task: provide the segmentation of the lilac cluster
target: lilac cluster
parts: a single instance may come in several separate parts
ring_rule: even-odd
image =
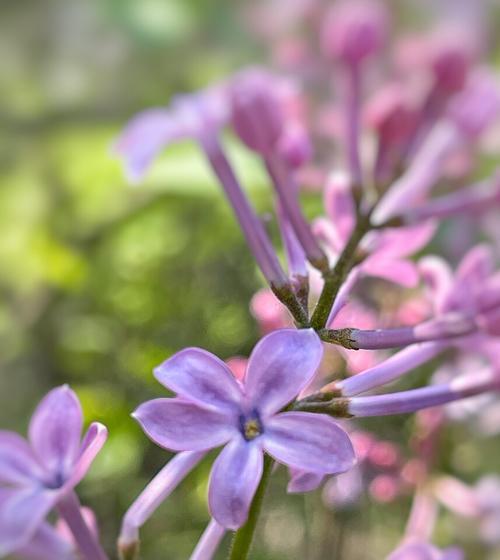
[[[161,150],[184,138],[196,141],[227,198],[267,286],[256,294],[250,307],[264,334],[248,359],[239,356],[226,363],[203,349],[189,348],[176,353],[155,369],[155,378],[174,395],[145,402],[132,414],[152,442],[177,454],[149,483],[124,516],[118,547],[123,559],[137,558],[140,527],[211,449],[222,448],[212,467],[207,497],[211,519],[192,555],[192,560],[212,559],[226,531],[236,531],[230,559],[246,559],[266,487],[276,462],[290,470],[289,492],[309,492],[324,483],[324,499],[335,508],[357,500],[366,485],[374,498],[387,503],[401,492],[414,493],[414,501],[404,538],[389,559],[463,559],[459,548],[440,550],[430,542],[439,505],[478,522],[480,536],[492,543],[500,513],[499,479],[487,478],[474,487],[433,473],[439,435],[452,416],[477,414],[478,409],[466,405],[482,398],[494,409],[500,384],[500,281],[498,245],[476,244],[477,232],[459,245],[463,257],[454,271],[443,257],[428,255],[416,258],[434,237],[444,219],[457,228],[465,218],[486,216],[500,206],[500,174],[473,181],[474,163],[480,161],[484,138],[500,114],[500,87],[490,69],[481,65],[475,40],[463,30],[438,30],[391,55],[386,51],[390,19],[384,4],[371,0],[340,2],[316,18],[321,52],[314,75],[301,85],[302,72],[282,75],[260,68],[249,68],[203,91],[178,97],[168,107],[145,110],[129,122],[114,148],[124,162],[129,179],[139,182]],[[106,558],[72,488],[80,481],[105,438],[104,428],[94,423],[80,445],[81,413],[75,395],[65,387],[50,392],[33,417],[29,444],[9,432],[0,437],[0,555],[15,552],[25,558],[74,558],[76,548],[88,560]],[[226,151],[226,128],[254,155],[265,171],[272,189],[283,252],[279,253],[248,197]],[[412,452],[404,461],[395,445],[358,431],[354,418],[418,412]],[[307,185],[313,169],[320,179],[325,214],[309,222],[300,203],[301,185]],[[390,393],[383,388],[436,359],[444,361],[426,386]],[[321,77],[327,91],[332,76],[333,91],[328,99],[310,99],[303,91]],[[74,537],[45,523],[46,514],[55,507]],[[62,551],[44,556],[35,551],[52,548]],[[432,408],[454,402],[446,411]],[[368,87],[376,93],[365,101]]]

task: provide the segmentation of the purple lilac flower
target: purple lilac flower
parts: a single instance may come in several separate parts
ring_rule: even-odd
[[[0,555],[5,555],[37,542],[52,540],[51,533],[44,521],[49,512],[55,508],[70,527],[83,557],[89,560],[104,560],[106,556],[81,517],[80,507],[74,488],[83,478],[107,438],[107,430],[102,424],[95,422],[91,424],[82,441],[81,436],[83,421],[82,411],[77,396],[67,385],[51,390],[37,407],[30,422],[28,442],[14,432],[0,431]]]
[[[430,220],[414,226],[399,228],[386,228],[382,231],[371,232],[365,236],[360,245],[360,251],[365,257],[362,263],[357,267],[361,275],[379,277],[407,287],[414,287],[418,283],[419,275],[417,267],[408,257],[414,254],[424,247],[431,239],[436,229],[436,223]],[[353,229],[356,218],[355,204],[353,199],[350,181],[346,174],[338,173],[331,176],[325,189],[324,202],[327,218],[320,218],[316,220],[313,227],[316,234],[322,238],[333,258],[339,255],[346,243]]]
[[[214,464],[209,482],[209,505],[212,516],[223,528],[236,529],[245,523],[249,507],[262,475],[264,451],[283,464],[308,471],[333,474],[347,471],[355,462],[353,447],[347,435],[334,420],[325,415],[282,411],[310,381],[320,363],[323,351],[322,344],[313,330],[277,330],[261,340],[250,357],[244,381],[241,385],[234,377],[224,362],[204,350],[192,348],[179,352],[156,369],[154,374],[162,384],[177,394],[175,398],[156,399],[142,404],[134,414],[146,433],[155,443],[169,450],[199,452],[225,445]]]

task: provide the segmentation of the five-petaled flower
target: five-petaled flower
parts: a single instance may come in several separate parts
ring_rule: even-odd
[[[311,380],[321,361],[323,350],[320,340],[312,329],[296,330],[284,329],[272,333],[261,340],[252,352],[243,382],[238,382],[225,363],[212,354],[197,348],[188,348],[174,355],[155,370],[155,376],[163,385],[177,394],[176,398],[160,398],[141,404],[134,414],[149,437],[160,446],[175,451],[202,451],[225,445],[214,464],[209,483],[209,505],[213,518],[225,528],[236,529],[245,523],[249,508],[263,472],[263,454],[267,453],[279,462],[295,468],[325,474],[345,472],[355,464],[355,454],[349,438],[333,419],[325,415],[283,410]]]
[[[47,542],[46,535],[52,531],[45,519],[50,510],[59,505],[73,492],[73,488],[82,480],[95,457],[102,447],[107,437],[107,429],[101,424],[96,422],[91,424],[82,441],[81,436],[83,419],[81,407],[76,394],[65,384],[50,391],[40,403],[32,416],[29,428],[28,441],[12,431],[0,431],[0,557],[9,554],[33,542]]]

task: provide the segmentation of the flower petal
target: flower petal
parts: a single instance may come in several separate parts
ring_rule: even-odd
[[[154,370],[155,376],[160,383],[180,396],[187,400],[216,408],[234,408],[240,400],[242,392],[240,386],[225,363],[214,355],[200,348],[187,348],[168,359]]]
[[[419,260],[418,265],[421,275],[430,292],[430,297],[437,312],[441,312],[445,310],[446,300],[453,286],[453,273],[448,263],[439,257],[435,256],[426,256]]]
[[[263,338],[255,347],[249,359],[245,385],[245,389],[250,405],[257,408],[263,417],[279,410],[293,399],[311,380],[320,364],[323,353],[323,347],[316,333],[311,329],[284,329],[270,334]]]
[[[264,449],[278,461],[291,467],[307,471],[326,474],[334,474],[347,471],[355,464],[356,460],[352,444],[346,432],[331,418],[325,415],[301,412],[283,412],[267,420],[262,438]]]
[[[31,540],[27,544],[16,550],[16,555],[26,560],[30,559],[33,560],[76,560],[77,558],[74,548],[70,540],[66,540],[61,536],[57,530],[47,523],[42,523],[35,533]]]
[[[56,501],[58,494],[52,491],[47,491],[40,487],[29,487],[24,489],[0,488],[0,557],[6,556],[29,542]]]
[[[437,225],[435,221],[429,220],[415,226],[400,228],[387,228],[373,237],[374,245],[373,251],[384,257],[407,257],[414,254],[427,245],[437,229]]]
[[[172,112],[164,108],[152,108],[144,111],[135,116],[128,124],[115,144],[114,149],[117,154],[124,158],[127,176],[131,182],[136,182],[141,179],[159,152],[171,142],[181,138],[185,132],[185,127],[177,120]]]
[[[99,452],[107,439],[108,432],[106,427],[102,423],[94,422],[89,427],[82,443],[78,457],[72,469],[71,475],[64,485],[65,489],[74,488],[83,478],[87,472],[96,456]]]
[[[409,288],[414,287],[418,284],[419,276],[417,267],[411,260],[395,259],[386,258],[375,253],[375,254],[367,258],[360,266],[364,274],[384,279]]]
[[[344,172],[331,173],[324,192],[324,206],[332,225],[338,233],[338,237],[342,240],[342,245],[336,249],[342,250],[354,227],[355,219],[355,205],[352,194],[352,185],[348,174]]]
[[[217,447],[225,443],[238,432],[237,427],[238,418],[223,412],[217,412],[203,408],[184,400],[164,398],[148,401],[139,406],[132,415],[141,425],[147,436],[160,446],[170,450],[179,451],[199,451]]]
[[[29,428],[29,440],[40,462],[52,473],[63,476],[69,472],[79,451],[83,419],[80,403],[76,395],[68,386],[64,385],[49,392],[39,404],[32,417]]]
[[[26,440],[14,432],[0,430],[0,483],[7,484],[22,485],[37,479],[41,479],[43,475],[31,448]]]
[[[287,493],[303,493],[315,490],[320,486],[324,478],[324,474],[305,471],[293,468],[290,468],[290,480],[287,487]]]
[[[263,467],[263,454],[260,445],[257,441],[247,442],[241,436],[233,440],[224,448],[215,461],[211,472],[209,484],[209,508],[212,516],[222,526],[229,529],[235,530],[243,525],[247,518],[249,508],[261,478]]]

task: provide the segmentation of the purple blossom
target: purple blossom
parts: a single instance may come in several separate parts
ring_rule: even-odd
[[[251,354],[243,384],[237,381],[224,362],[204,350],[192,348],[179,352],[156,369],[155,376],[166,387],[176,393],[177,397],[157,399],[142,404],[134,413],[148,437],[164,448],[176,451],[204,451],[224,445],[213,466],[209,486],[209,505],[212,516],[223,528],[236,529],[245,523],[249,507],[262,475],[264,451],[279,462],[298,469],[327,474],[344,472],[353,466],[355,459],[352,445],[346,433],[329,416],[283,410],[311,380],[319,365],[323,351],[322,344],[313,330],[278,330],[262,339]]]
[[[82,440],[81,435],[83,420],[82,411],[77,396],[68,386],[64,385],[49,392],[40,403],[31,418],[28,441],[13,432],[5,431],[0,432],[0,555],[5,555],[42,540],[51,540],[51,531],[43,521],[51,509],[56,508],[75,532],[73,521],[78,524],[81,519],[77,497],[73,489],[83,478],[107,438],[107,430],[101,423],[93,422]],[[106,557],[84,523],[85,527],[75,537],[85,558],[89,560],[101,560]]]
[[[360,251],[366,257],[358,267],[358,274],[383,278],[407,287],[413,287],[418,283],[419,275],[417,267],[408,257],[417,252],[427,244],[435,232],[436,225],[432,220],[411,227],[397,228],[386,228],[382,231],[373,231],[366,235],[360,244]],[[338,256],[344,247],[354,227],[356,214],[349,177],[342,173],[337,173],[331,176],[325,191],[324,202],[327,218],[320,218],[315,221],[313,228],[315,232],[325,243],[327,248],[334,258]]]

